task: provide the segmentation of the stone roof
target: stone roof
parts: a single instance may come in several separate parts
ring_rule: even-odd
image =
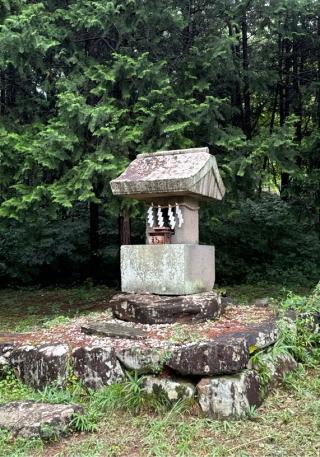
[[[224,195],[225,189],[218,168],[215,157],[210,154],[208,148],[193,148],[180,150],[162,151],[138,155],[137,157],[119,177],[111,181],[111,188],[114,195],[121,195],[139,199],[147,199],[154,196],[158,197],[171,196],[180,196],[185,195],[197,197],[203,199],[222,199]]]

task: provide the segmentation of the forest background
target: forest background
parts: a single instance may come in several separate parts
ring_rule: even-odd
[[[1,0],[0,7],[0,285],[76,283],[85,280],[117,285],[119,280],[119,244],[143,242],[145,210],[142,204],[113,198],[108,182],[120,173],[138,153],[167,149],[207,146],[216,157],[227,191],[224,201],[202,206],[200,227],[201,241],[216,246],[217,279],[218,285],[262,281],[307,284],[320,279],[320,0],[126,0],[120,1],[92,0]]]

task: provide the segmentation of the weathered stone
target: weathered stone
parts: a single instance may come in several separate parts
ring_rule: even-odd
[[[119,177],[111,181],[111,187],[114,195],[123,195],[140,199],[144,199],[152,194],[154,196],[180,196],[181,194],[195,196],[204,199],[220,199],[224,196],[225,190],[217,165],[215,157],[210,154],[208,148],[193,148],[191,149],[162,151],[146,154],[140,154]]]
[[[249,350],[247,342],[243,339],[227,337],[223,336],[211,341],[199,342],[192,343],[175,348],[171,357],[167,363],[168,366],[183,375],[192,375],[209,376],[227,373],[236,373],[245,367],[249,360]]]
[[[89,335],[97,335],[101,336],[114,338],[135,339],[145,338],[146,334],[141,330],[121,324],[113,323],[101,322],[85,325],[81,326],[81,331]]]
[[[247,330],[239,332],[232,333],[233,338],[243,338],[247,341],[251,353],[255,352],[257,349],[261,349],[269,346],[273,344],[277,341],[279,332],[277,326],[276,319],[271,319],[271,320],[263,322],[260,324],[253,324],[249,326]]]
[[[178,296],[166,296],[147,294],[118,294],[113,297],[109,304],[112,305],[114,316],[120,319],[127,321],[137,322],[145,324],[153,324],[183,322],[193,322],[219,318],[224,309],[219,294],[212,292],[207,293]]]
[[[269,379],[269,384],[266,388],[269,390],[276,384],[282,381],[284,375],[289,372],[295,370],[297,367],[297,363],[292,355],[288,354],[280,354],[277,356],[273,357],[272,354],[264,353],[259,355],[259,365],[255,364],[251,359],[247,367],[256,370],[258,374],[261,364],[264,365],[267,370]]]
[[[13,351],[15,346],[13,344],[7,343],[0,343],[0,356],[6,357],[6,358],[10,356],[11,352]]]
[[[23,346],[12,351],[9,357],[9,361],[10,365],[14,370],[18,378],[19,378],[25,383],[35,388],[42,388],[47,385],[53,383],[57,385],[63,385],[66,379],[69,355],[69,349],[67,345],[61,344],[55,345],[46,345],[38,347],[30,346]]]
[[[19,436],[25,438],[34,438],[38,437],[45,438],[55,438],[67,432],[73,415],[82,412],[82,408],[76,405],[56,404],[39,403],[31,401],[18,401],[0,405],[0,427],[9,430],[15,436]]]
[[[271,299],[267,297],[263,297],[265,298],[261,298],[253,300],[252,305],[258,307],[268,307],[270,305],[271,301]]]
[[[162,244],[160,245],[125,245],[121,246],[121,288],[123,292],[132,293],[148,293],[164,295],[185,295],[211,291],[214,285],[215,277],[215,252],[213,246],[185,244]]]
[[[160,372],[164,365],[170,353],[169,351],[164,348],[139,348],[133,347],[131,348],[124,349],[116,353],[117,357],[126,369],[135,371],[139,374],[147,374],[156,373]]]
[[[197,389],[200,407],[206,416],[220,419],[226,419],[234,417],[240,417],[246,414],[249,407],[254,406],[258,406],[261,404],[260,391],[260,384],[259,377],[255,371],[251,370],[246,370],[233,376],[222,376],[214,378],[204,378],[197,384]]]
[[[4,343],[0,344],[0,374],[6,372],[9,367],[9,361],[8,359],[11,353],[14,348],[14,346],[10,344],[2,344]]]
[[[174,402],[180,400],[192,399],[195,394],[195,386],[189,382],[185,380],[177,379],[163,378],[152,376],[148,376],[144,378],[143,385],[144,391],[148,394],[154,395],[160,399],[163,399],[169,402]]]
[[[239,305],[235,304],[231,298],[227,296],[221,296],[221,302],[224,307],[231,306],[237,306]]]
[[[105,348],[97,346],[92,347],[81,347],[74,350],[72,354],[74,373],[78,376],[85,386],[96,389],[101,388],[104,386],[119,382],[124,378],[124,374],[119,362],[116,357],[114,348]]]
[[[303,322],[308,329],[315,333],[319,333],[320,331],[320,311],[318,312],[308,312],[298,313],[294,310],[291,309],[286,312],[286,318],[296,325],[296,321],[299,320]]]
[[[9,364],[7,358],[6,358],[2,356],[0,356],[0,377],[2,372],[3,374],[7,369],[9,366]]]

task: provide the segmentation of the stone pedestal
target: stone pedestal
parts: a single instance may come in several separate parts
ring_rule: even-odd
[[[117,319],[145,324],[153,324],[172,323],[179,322],[183,323],[194,322],[200,322],[211,319],[218,319],[224,310],[224,306],[221,301],[221,297],[216,292],[208,292],[206,293],[180,296],[164,296],[148,294],[118,294],[114,296],[110,302],[112,306],[114,315]]]
[[[166,244],[162,245],[125,245],[121,247],[121,270],[122,292],[133,293],[147,293],[163,295],[185,295],[211,291],[214,285],[215,277],[215,254],[214,247],[210,246],[193,244]]]

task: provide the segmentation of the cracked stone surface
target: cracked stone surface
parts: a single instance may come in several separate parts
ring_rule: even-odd
[[[69,347],[65,344],[58,344],[54,345],[46,345],[38,347],[30,346],[23,346],[12,351],[9,357],[9,364],[14,370],[17,377],[27,384],[35,388],[42,388],[49,384],[54,383],[57,385],[63,385],[67,377],[67,372],[69,356]]]
[[[0,428],[6,429],[12,433],[14,437],[33,438],[40,437],[44,438],[57,437],[67,433],[73,415],[78,412],[83,412],[82,408],[78,405],[56,404],[39,403],[31,401],[18,401],[0,405]]]
[[[241,338],[234,338],[229,336],[227,337],[219,337],[212,341],[196,342],[175,348],[171,357],[167,363],[168,366],[182,375],[188,375],[209,376],[227,373],[235,373],[245,368],[249,360],[249,348],[245,339]]]
[[[154,395],[160,399],[164,399],[169,402],[174,402],[180,400],[190,399],[194,397],[196,389],[194,385],[186,380],[178,379],[164,378],[152,376],[146,376],[143,383],[143,387],[146,393]]]
[[[253,370],[245,370],[240,373],[234,375],[222,376],[214,378],[204,378],[197,384],[197,390],[200,406],[205,416],[212,417],[218,419],[226,419],[245,415],[249,407],[254,406],[258,407],[261,403],[260,392],[260,382],[258,374]]]
[[[178,322],[186,323],[187,322],[200,322],[219,318],[226,306],[222,303],[220,295],[214,292],[203,293],[188,295],[168,296],[149,294],[118,294],[114,296],[110,302],[113,308],[113,313],[116,318],[127,321],[136,322],[144,324],[162,324]]]
[[[95,389],[101,388],[104,386],[123,381],[124,373],[119,362],[116,357],[115,350],[111,348],[105,348],[97,346],[93,347],[81,347],[74,350],[72,354],[73,368],[75,373],[87,387]]]

